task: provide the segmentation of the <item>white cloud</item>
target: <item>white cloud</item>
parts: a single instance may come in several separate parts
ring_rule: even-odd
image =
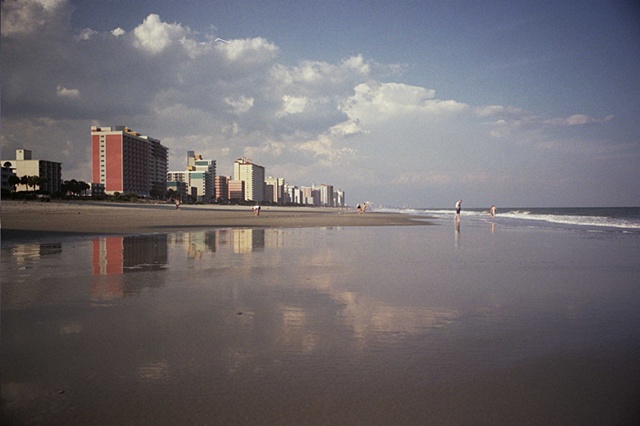
[[[119,27],[118,27],[111,31],[111,34],[115,36],[115,37],[119,37],[125,35],[126,33],[127,32],[123,29]]]
[[[309,153],[318,161],[317,165],[324,167],[335,167],[338,165],[335,163],[346,158],[353,158],[356,153],[357,153],[355,149],[346,147],[336,147],[333,138],[326,134],[322,134],[315,139],[296,144],[294,148],[300,151]]]
[[[240,96],[238,97],[226,97],[225,102],[232,107],[234,114],[240,114],[248,112],[252,108],[254,104],[254,98],[250,97]]]
[[[69,89],[64,87],[60,85],[58,85],[56,90],[57,94],[59,97],[68,98],[72,98],[76,99],[80,97],[80,91],[77,89]]]
[[[360,127],[359,120],[348,120],[334,126],[330,128],[330,134],[336,136],[348,136],[360,134],[365,134],[369,132],[365,130]]]
[[[274,59],[277,55],[278,51],[278,47],[264,38],[260,37],[256,38],[231,40],[227,43],[220,43],[216,44],[217,48],[225,53],[228,59],[233,62],[241,62],[245,64],[260,63]]]
[[[287,95],[282,96],[282,110],[277,113],[277,116],[281,117],[292,114],[298,114],[304,112],[306,108],[309,101],[306,97],[299,97]]]
[[[352,192],[363,186],[373,188],[381,181],[387,192],[400,194],[408,185],[429,185],[429,191],[450,190],[454,185],[496,182],[496,177],[482,170],[500,170],[507,178],[515,173],[529,180],[524,171],[544,146],[551,156],[569,148],[563,135],[568,125],[577,131],[582,126],[609,122],[613,116],[599,118],[580,114],[550,119],[516,107],[497,105],[471,105],[456,99],[439,99],[434,89],[392,79],[402,67],[377,63],[358,54],[337,61],[305,60],[289,65],[279,60],[279,46],[261,37],[215,42],[215,35],[202,35],[179,23],[167,23],[153,13],[129,32],[113,24],[114,31],[74,30],[69,26],[70,4],[65,0],[6,0],[2,2],[3,70],[3,121],[2,148],[11,151],[30,139],[38,156],[64,162],[64,178],[90,179],[89,125],[127,125],[144,134],[161,139],[170,148],[170,168],[184,168],[184,151],[192,149],[218,161],[218,173],[230,174],[233,160],[245,154],[271,171],[278,171],[293,184],[307,184],[318,178]],[[118,57],[118,61],[101,62],[87,52],[94,52],[102,57]]]
[[[36,33],[41,31],[46,27],[57,27],[67,21],[70,14],[70,5],[68,0],[13,0],[9,1],[2,1],[1,6],[1,33],[3,37],[17,36]]]
[[[399,116],[444,114],[461,112],[468,108],[466,104],[451,100],[442,100],[434,99],[435,91],[430,89],[398,83],[385,83],[369,82],[358,84],[354,89],[354,94],[348,98],[342,103],[341,108],[351,119],[360,119],[364,124],[379,121],[389,120]]]
[[[591,117],[583,114],[577,114],[564,118],[558,118],[547,120],[543,123],[555,126],[574,126],[592,124],[600,124],[605,123],[613,119],[613,115],[609,115],[605,117],[599,118],[595,117]]]
[[[159,15],[155,14],[150,14],[141,24],[133,30],[134,36],[134,46],[152,54],[157,54],[163,51],[173,42],[178,41],[188,33],[188,30],[177,24],[171,24],[161,21]]]
[[[78,40],[88,41],[89,40],[99,32],[93,30],[89,28],[85,28],[77,35]]]

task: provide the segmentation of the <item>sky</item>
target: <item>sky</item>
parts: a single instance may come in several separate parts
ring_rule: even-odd
[[[424,208],[451,207],[462,198],[466,207],[565,207],[640,206],[640,4],[632,0],[605,1],[577,0],[554,1],[470,0],[425,1],[283,0],[153,0],[2,0],[1,20],[1,158],[12,159],[17,148],[31,149],[34,157],[63,163],[63,179],[91,180],[90,126],[125,126],[161,141],[169,150],[169,170],[184,170],[187,150],[217,161],[217,174],[231,176],[233,161],[243,156],[264,167],[267,176],[284,177],[287,183],[299,186],[329,184],[344,191],[348,205],[369,201],[375,206]]]

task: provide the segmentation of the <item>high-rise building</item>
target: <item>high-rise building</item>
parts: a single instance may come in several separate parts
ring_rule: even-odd
[[[201,155],[194,154],[194,151],[187,151],[187,166],[185,171],[171,171],[167,173],[167,182],[184,182],[187,186],[187,194],[191,196],[194,200],[202,202],[212,202],[215,198],[215,192],[216,160],[203,159]]]
[[[116,192],[127,193],[132,193],[142,196],[151,195],[153,191],[159,194],[165,194],[168,165],[168,148],[162,145],[159,140],[138,133],[125,126],[109,127],[91,126],[92,157],[92,181],[105,184],[105,193],[112,194]]]
[[[256,202],[260,202],[264,201],[264,189],[265,167],[255,164],[251,160],[244,158],[239,158],[234,163],[234,180],[244,181],[245,191],[244,200]]]
[[[278,204],[284,204],[286,200],[285,185],[285,178],[278,178],[269,176],[265,178],[265,190],[264,201],[270,202]]]
[[[345,192],[340,189],[336,189],[334,192],[333,196],[334,200],[334,206],[337,207],[345,207],[346,205]]]
[[[16,149],[16,158],[13,160],[0,160],[2,167],[13,171],[17,177],[30,176],[36,176],[40,178],[40,183],[32,188],[34,189],[49,192],[61,191],[62,179],[62,163],[45,160],[32,159],[32,151],[24,149]],[[17,190],[31,190],[27,185],[16,185]]]
[[[191,184],[199,187],[198,194],[199,199],[202,197],[206,201],[213,201],[216,195],[215,190],[216,162],[215,160],[207,159],[203,159],[202,155],[194,154],[194,151],[187,151],[188,170],[196,172],[191,175],[192,179],[197,179],[198,181]],[[197,182],[197,186],[193,184]]]
[[[300,188],[294,185],[286,185],[285,191],[286,193],[286,203],[301,204],[302,202],[302,196]]]
[[[334,203],[333,186],[331,185],[321,184],[319,189],[320,195],[320,205],[324,207],[334,207]]]
[[[301,194],[301,198],[300,203],[315,206],[320,206],[320,192],[318,188],[314,185],[311,187],[304,187],[304,186],[300,188]]]
[[[227,184],[228,186],[228,200],[232,200],[236,201],[241,200],[246,200],[245,193],[245,182],[238,180],[228,180]]]
[[[216,176],[214,180],[215,184],[215,190],[216,198],[222,201],[226,201],[230,199],[229,194],[229,182],[230,178],[226,176]]]

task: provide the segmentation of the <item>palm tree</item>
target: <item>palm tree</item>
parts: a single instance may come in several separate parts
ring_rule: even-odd
[[[27,179],[27,185],[28,187],[32,187],[34,191],[36,186],[39,186],[40,182],[40,177],[35,175],[33,176],[28,176]]]
[[[18,176],[14,175],[10,175],[8,179],[8,183],[11,188],[12,191],[15,192],[16,188],[15,189],[16,185],[20,184],[20,180],[21,180]]]
[[[90,189],[91,187],[89,184],[83,181],[79,181],[78,184],[78,188],[80,193],[86,195],[86,191]]]

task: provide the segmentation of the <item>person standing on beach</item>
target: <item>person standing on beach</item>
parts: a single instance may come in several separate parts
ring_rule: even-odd
[[[462,199],[461,199],[457,201],[455,205],[456,213],[454,217],[454,221],[459,222],[460,220],[460,213],[461,209]]]
[[[492,205],[489,211],[490,217],[494,217],[497,209],[495,205]]]

